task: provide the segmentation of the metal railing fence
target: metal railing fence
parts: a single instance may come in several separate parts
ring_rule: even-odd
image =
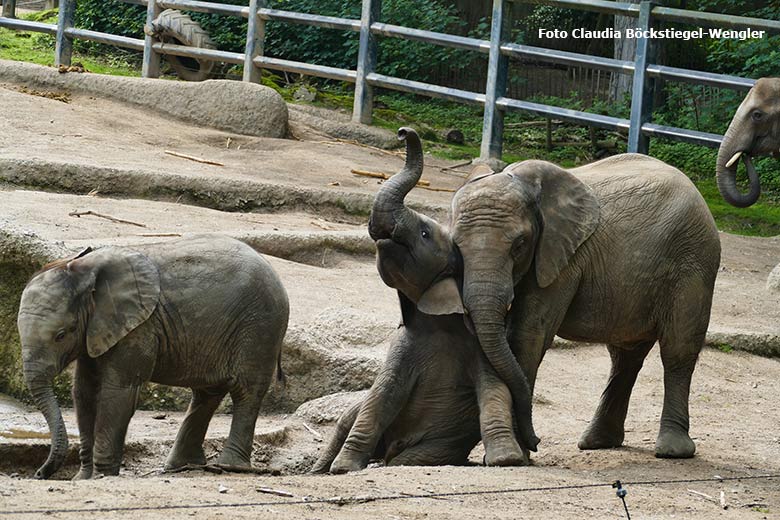
[[[0,27],[56,35],[55,65],[70,65],[73,39],[81,39],[143,51],[143,77],[159,77],[161,55],[173,55],[198,59],[210,59],[244,66],[243,81],[258,82],[263,68],[355,83],[354,122],[371,123],[374,88],[383,88],[484,106],[481,159],[500,159],[502,153],[504,112],[518,110],[594,127],[628,132],[628,151],[647,153],[650,137],[659,137],[717,148],[723,136],[693,130],[659,125],[651,122],[654,82],[659,79],[747,91],[756,82],[752,79],[670,67],[654,63],[657,41],[643,37],[638,39],[634,62],[516,44],[508,41],[511,0],[493,0],[490,40],[484,40],[387,24],[380,21],[382,0],[363,0],[361,20],[271,9],[265,0],[249,0],[249,6],[222,4],[198,0],[122,0],[147,6],[147,26],[166,8],[248,18],[246,46],[244,53],[190,47],[161,42],[148,35],[142,40],[82,29],[74,27],[75,0],[61,0],[57,25],[0,17]],[[556,64],[581,66],[633,76],[631,114],[625,119],[536,103],[506,97],[509,59],[523,57]],[[376,73],[378,37],[400,38],[489,55],[486,92],[472,92]],[[272,20],[359,33],[359,49],[356,71],[264,56],[263,45],[266,22]],[[780,34],[780,21],[768,20],[655,6],[648,0],[637,4],[599,0],[516,0],[532,3],[638,18],[638,28],[648,32],[659,21],[693,24],[698,26],[761,30],[769,34]]]

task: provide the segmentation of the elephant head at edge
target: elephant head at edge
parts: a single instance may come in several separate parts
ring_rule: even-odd
[[[23,370],[26,383],[36,405],[46,419],[51,435],[51,447],[47,461],[36,471],[35,478],[47,479],[62,466],[67,453],[68,441],[66,429],[53,389],[53,378],[78,357],[84,355],[94,358],[103,355],[134,329],[147,320],[157,306],[160,294],[159,274],[156,267],[149,258],[137,252],[115,248],[107,248],[92,252],[88,250],[75,257],[53,262],[34,275],[23,292],[19,306],[18,326],[22,347]]]
[[[780,78],[762,78],[757,81],[738,108],[727,130],[719,149],[716,165],[717,184],[722,197],[730,204],[737,207],[746,207],[755,203],[759,196],[761,190],[759,177],[752,163],[751,157],[773,155],[780,158]],[[740,158],[744,161],[749,179],[749,190],[746,194],[740,192],[736,184],[737,169]]]

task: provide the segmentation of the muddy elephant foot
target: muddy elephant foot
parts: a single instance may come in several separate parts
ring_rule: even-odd
[[[351,451],[343,448],[331,465],[330,472],[334,474],[341,474],[355,471],[359,471],[366,468],[370,459],[368,455],[358,452]]]
[[[201,447],[199,451],[189,454],[183,453],[178,450],[173,450],[167,458],[164,466],[164,470],[169,471],[189,466],[202,466],[206,464],[206,460],[205,453]]]
[[[251,467],[251,462],[249,457],[235,452],[229,449],[224,449],[219,456],[216,462],[216,465],[225,469],[230,470],[230,468],[247,468]]]
[[[95,468],[90,478],[101,478],[104,476],[118,476],[120,471],[120,464],[110,464],[105,465],[99,464],[95,464]]]
[[[93,466],[92,465],[88,466],[81,466],[79,471],[72,479],[73,481],[80,480],[87,480],[92,478],[93,474]]]
[[[607,427],[597,424],[592,424],[582,435],[578,443],[579,450],[591,450],[617,448],[623,445],[624,438],[624,431],[622,427],[617,428],[611,427]]]
[[[521,448],[513,438],[505,442],[491,442],[485,446],[485,451],[484,464],[487,466],[526,466],[530,464],[529,451]]]
[[[662,429],[657,439],[655,447],[655,456],[659,458],[690,458],[694,456],[696,448],[694,443],[687,432],[671,429]]]

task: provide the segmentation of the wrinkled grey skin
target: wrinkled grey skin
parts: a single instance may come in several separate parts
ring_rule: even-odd
[[[229,437],[217,462],[226,466],[249,466],[257,412],[279,362],[288,320],[288,299],[281,282],[267,261],[246,245],[231,238],[219,236],[196,236],[169,242],[128,248],[108,247],[49,265],[29,282],[22,295],[18,319],[26,383],[51,430],[52,444],[48,459],[36,473],[37,478],[49,478],[61,465],[67,451],[67,434],[52,388],[52,378],[71,362],[76,361],[73,395],[80,435],[80,470],[75,478],[84,479],[99,474],[118,475],[127,427],[135,408],[140,387],[146,381],[192,388],[193,398],[165,466],[169,468],[205,463],[202,443],[212,415],[227,392],[233,398],[233,417]]]
[[[452,235],[464,262],[463,302],[473,322],[480,344],[501,378],[510,386],[526,383],[533,390],[539,364],[556,335],[576,341],[607,343],[612,360],[610,379],[594,417],[579,443],[581,449],[611,448],[622,445],[630,393],[644,358],[658,339],[664,368],[664,404],[655,451],[657,457],[692,457],[696,448],[689,435],[688,396],[692,373],[707,330],[714,284],[720,260],[720,243],[715,223],[699,192],[683,173],[659,161],[642,155],[624,154],[569,171],[539,160],[512,164],[503,172],[467,183],[453,198]]]
[[[752,164],[751,157],[773,155],[780,159],[780,78],[762,78],[757,81],[739,107],[730,124],[719,149],[716,165],[717,182],[720,193],[727,202],[737,207],[746,207],[755,203],[760,194],[760,180]],[[749,179],[749,193],[741,193],[736,185],[736,176],[739,160],[730,161],[734,155],[741,152],[741,160],[745,162]]]
[[[383,458],[388,465],[429,465],[462,464],[481,437],[486,449],[485,462],[489,465],[521,465],[527,463],[527,456],[516,442],[512,421],[511,396],[480,351],[479,346],[464,324],[459,298],[439,301],[447,286],[458,289],[452,275],[458,271],[458,259],[447,231],[435,222],[404,207],[403,199],[422,174],[422,158],[419,137],[411,129],[401,129],[399,137],[407,140],[407,163],[404,169],[385,183],[376,198],[369,227],[371,236],[377,241],[377,267],[387,285],[399,289],[403,321],[391,343],[386,361],[367,397],[343,414],[332,439],[311,471],[341,473],[365,468],[371,458]],[[441,315],[431,315],[421,311],[422,307],[441,311]]]

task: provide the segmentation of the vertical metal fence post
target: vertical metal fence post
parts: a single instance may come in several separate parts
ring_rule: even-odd
[[[152,46],[157,41],[152,35],[152,23],[159,15],[161,11],[156,0],[148,0],[145,30],[144,48],[142,70],[142,76],[145,78],[157,78],[160,74],[160,69],[161,57],[159,53],[155,52]]]
[[[367,75],[374,71],[377,59],[377,44],[376,37],[372,35],[370,28],[373,23],[380,19],[382,0],[363,0],[359,41],[359,50],[352,121],[364,124],[370,124],[372,120],[373,96],[373,89],[366,81]]]
[[[2,16],[10,18],[16,18],[16,0],[3,0],[2,11]]]
[[[265,31],[265,20],[259,17],[257,13],[258,8],[266,7],[266,0],[250,0],[247,36],[247,41],[245,51],[245,58],[243,76],[243,81],[257,83],[261,82],[261,69],[252,61],[256,56],[263,56]]]
[[[508,72],[508,58],[500,52],[501,44],[509,39],[509,12],[511,4],[505,0],[493,0],[490,46],[487,81],[480,158],[484,160],[500,160],[502,155],[504,114],[496,105],[496,100],[504,95],[506,91]]]
[[[647,65],[655,60],[655,54],[656,46],[650,38],[638,38],[637,43],[635,61],[635,67],[632,85],[632,97],[628,144],[628,152],[647,154],[649,147],[649,137],[643,135],[641,129],[643,124],[649,122],[652,117],[654,80],[648,77],[646,73]],[[652,26],[651,10],[654,4],[649,0],[643,0],[640,5],[640,12],[638,22],[638,28],[643,31],[648,31]]]
[[[55,66],[63,65],[68,66],[71,64],[72,52],[72,38],[66,35],[66,30],[73,27],[76,3],[76,0],[63,0],[60,6],[58,16],[58,23],[56,36],[55,53]]]

